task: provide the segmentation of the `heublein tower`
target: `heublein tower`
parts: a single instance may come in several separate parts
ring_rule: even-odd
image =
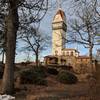
[[[66,21],[66,16],[64,12],[61,8],[58,8],[58,9],[53,19],[52,26],[52,55],[62,56],[60,55],[62,55],[62,51],[65,47],[66,35],[67,28]]]

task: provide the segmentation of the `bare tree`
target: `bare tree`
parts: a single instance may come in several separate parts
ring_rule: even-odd
[[[5,24],[4,19],[5,18],[4,15],[5,17],[3,9],[1,3],[0,6],[1,7],[0,10],[0,53],[2,56],[2,64],[4,62],[4,58],[5,50],[5,39],[6,39],[4,30],[5,26],[4,28],[4,22]]]
[[[93,64],[92,60],[93,60],[92,58],[93,54],[92,56],[93,47],[96,45],[100,45],[98,42],[97,44],[97,38],[99,37],[96,35],[100,33],[100,17],[98,12],[97,11],[97,7],[95,3],[96,2],[91,2],[94,0],[77,0],[80,1],[80,7],[78,8],[81,8],[76,11],[76,16],[75,18],[71,20],[71,26],[70,24],[71,28],[70,38],[69,42],[77,42],[84,45],[84,47],[89,49],[90,65],[93,73],[93,67],[92,62]],[[99,0],[98,3],[100,3]]]
[[[2,64],[4,61],[4,56],[5,50],[4,37],[4,33],[3,35],[2,31],[0,31],[0,55],[2,55]]]
[[[25,0],[0,0],[0,9],[4,14],[4,18],[3,22],[5,22],[5,26],[6,32],[5,31],[6,35],[6,60],[4,73],[3,78],[2,89],[2,93],[10,94],[14,93],[14,69],[15,63],[14,65],[15,57],[16,41],[17,32],[20,25],[22,25],[26,23],[32,24],[30,23],[34,22],[38,22],[42,19],[45,14],[47,10],[48,0],[38,0],[32,1],[34,0],[27,0],[29,1]],[[24,21],[23,22],[25,23],[21,23],[23,19],[23,17],[27,19]],[[41,16],[40,13],[41,11],[45,11],[41,13]],[[1,12],[0,15],[2,15]]]
[[[26,33],[24,33],[24,35],[20,38],[26,43],[25,46],[22,48],[22,52],[23,50],[26,51],[24,50],[31,51],[32,51],[35,56],[36,67],[37,66],[39,65],[39,56],[42,51],[47,49],[49,41],[49,36],[46,35],[39,32],[38,30],[31,27],[32,28],[27,29]]]

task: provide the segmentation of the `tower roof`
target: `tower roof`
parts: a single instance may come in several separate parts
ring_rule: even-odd
[[[66,18],[65,17],[65,14],[63,10],[61,9],[59,9],[56,14],[55,17],[57,15],[61,15],[62,19]]]
[[[66,24],[66,16],[64,12],[61,8],[59,8],[56,13],[53,19],[53,22],[65,21]],[[57,17],[58,17],[58,18],[57,19]]]

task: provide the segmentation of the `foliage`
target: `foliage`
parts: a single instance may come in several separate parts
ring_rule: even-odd
[[[47,76],[46,73],[45,68],[41,66],[37,67],[37,65],[34,69],[34,71],[37,75],[38,74],[39,77],[45,78]]]
[[[34,84],[39,85],[43,85],[47,86],[47,80],[44,79],[40,77],[38,77],[34,80]]]
[[[48,73],[53,75],[57,75],[58,73],[57,69],[53,68],[48,68],[47,71]]]
[[[61,82],[61,83],[68,84],[74,84],[78,81],[77,77],[73,74],[67,71],[63,71],[59,72],[59,73],[57,77],[57,80]]]
[[[20,72],[21,83],[24,84],[30,84],[43,85],[47,85],[47,83],[45,79],[44,79],[46,76],[44,69],[43,70],[41,66],[41,68],[39,67],[37,68],[35,68],[23,70]]]

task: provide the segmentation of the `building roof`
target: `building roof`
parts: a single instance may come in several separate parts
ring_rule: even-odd
[[[46,56],[43,58],[56,58],[56,56],[50,55]]]
[[[90,57],[88,56],[80,56],[76,57],[78,58],[81,59],[79,58],[84,59],[90,59]]]
[[[77,52],[79,52],[79,51],[73,48],[65,48],[62,50],[67,51],[73,51],[73,50]]]

